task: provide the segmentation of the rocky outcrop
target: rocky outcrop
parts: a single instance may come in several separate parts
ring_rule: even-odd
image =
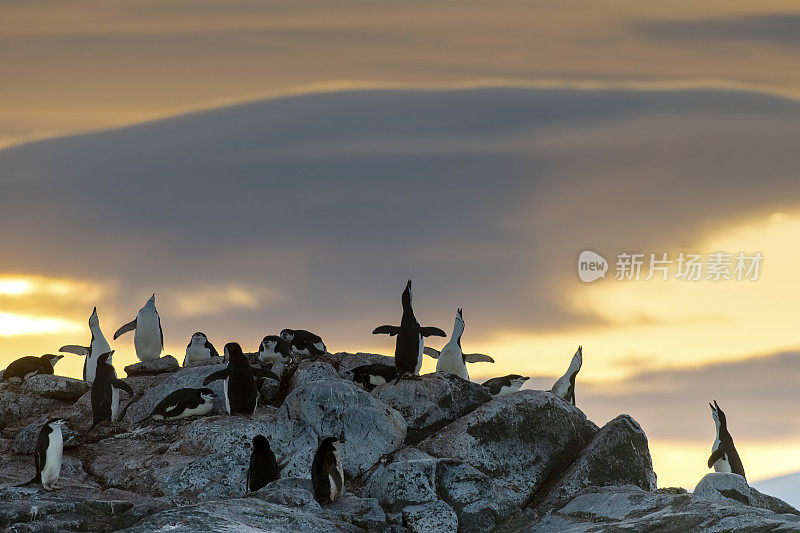
[[[180,369],[180,365],[176,358],[171,355],[166,355],[157,359],[148,361],[144,361],[126,366],[124,369],[128,377],[147,375],[151,375],[172,372],[174,372]]]
[[[458,520],[456,515],[452,508],[444,502],[440,501],[435,501],[424,504],[409,506],[402,510],[403,524],[411,531],[415,533],[435,533],[453,531],[458,530]]]
[[[800,516],[800,511],[780,499],[764,494],[749,486],[742,476],[730,473],[715,473],[705,475],[695,488],[693,494],[695,496],[726,503],[733,501],[742,503],[748,506],[768,510],[780,514],[791,514]]]
[[[45,398],[50,398],[58,400],[73,401],[77,400],[90,389],[90,385],[85,381],[62,376],[50,375],[36,375],[27,379],[22,385],[20,391],[25,394],[29,394]]]
[[[372,393],[381,400],[401,413],[408,424],[406,443],[413,445],[455,420],[469,413],[492,398],[488,391],[478,384],[448,373],[436,373],[422,376],[417,380],[404,379],[378,386]]]
[[[23,420],[53,412],[68,406],[68,403],[50,398],[42,398],[35,396],[14,392],[10,390],[4,390],[0,392],[0,429],[4,429],[8,426]]]

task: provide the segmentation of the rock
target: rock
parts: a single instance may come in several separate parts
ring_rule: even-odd
[[[144,361],[126,366],[124,369],[128,377],[136,376],[158,374],[178,371],[181,367],[177,359],[171,355],[165,355],[159,359],[148,361]]]
[[[268,378],[264,378],[261,382],[261,385],[259,389],[260,398],[262,403],[267,403],[277,396],[280,388],[280,382],[276,380]]]
[[[35,375],[25,381],[21,387],[21,392],[27,394],[31,394],[42,397],[60,400],[73,401],[77,400],[91,388],[89,384],[84,381],[63,376],[49,375]]]
[[[469,464],[513,491],[512,503],[520,505],[541,487],[551,475],[559,475],[570,466],[597,432],[597,426],[588,421],[582,411],[544,391],[524,390],[517,393],[494,399],[447,426],[443,430],[419,443],[418,448],[435,457],[450,457]]]
[[[799,511],[787,503],[775,497],[764,494],[749,486],[744,478],[736,474],[715,472],[705,475],[694,489],[693,495],[718,501],[733,500],[748,506],[766,509],[779,514],[787,514],[800,515]]]
[[[11,424],[59,410],[69,406],[69,403],[50,398],[41,398],[25,394],[8,391],[0,391],[0,429],[4,429]]]
[[[544,487],[535,495],[532,503],[541,515],[549,510],[561,507],[576,493],[589,486],[634,485],[648,491],[656,491],[656,476],[653,469],[646,435],[637,422],[628,415],[621,415],[605,425],[596,435],[580,456],[554,484],[552,489]]]
[[[403,523],[409,530],[415,533],[434,533],[455,532],[458,528],[458,520],[454,511],[451,507],[444,502],[440,501],[435,501],[424,504],[409,506],[403,509]]]
[[[304,360],[299,363],[292,378],[292,389],[313,381],[321,381],[338,380],[339,376],[333,366],[327,362],[311,360]]]
[[[382,364],[394,366],[394,357],[385,356],[383,355],[359,352],[354,354],[345,352],[340,352],[332,356],[339,361],[338,371],[340,376],[344,379],[352,381],[352,370],[357,367],[365,365],[376,364]]]
[[[493,531],[515,512],[519,512],[519,507],[512,503],[515,498],[511,490],[503,486],[468,464],[446,460],[439,460],[437,467],[437,486],[439,498],[449,504],[455,511],[458,517],[459,529],[463,531]]]
[[[184,367],[206,366],[224,364],[224,356],[217,356],[215,357],[209,357],[211,358],[191,362]]]
[[[35,452],[39,434],[48,417],[45,416],[38,419],[28,425],[19,432],[14,440],[12,448],[14,453],[25,454],[32,454]],[[82,434],[74,428],[67,424],[62,429],[64,448],[67,449],[81,445],[85,442]]]
[[[195,505],[180,507],[152,515],[132,527],[123,531],[130,533],[149,533],[153,531],[163,531],[192,533],[199,532],[234,531],[329,532],[362,532],[362,529],[336,518],[331,514],[309,509],[288,507],[254,498],[242,498],[208,502]]]
[[[124,421],[128,423],[135,423],[147,417],[159,402],[170,393],[181,388],[200,388],[205,377],[225,367],[221,365],[209,365],[205,366],[193,366],[179,370],[157,384],[147,389],[128,410],[125,415]],[[208,387],[212,389],[218,397],[214,401],[215,409],[220,412],[225,412],[223,385],[222,379],[211,383]]]
[[[778,514],[766,510],[748,506],[731,499],[717,500],[685,494],[672,494],[644,491],[638,487],[628,486],[590,487],[581,491],[564,507],[541,518],[535,517],[526,524],[523,519],[531,517],[526,514],[508,524],[504,530],[549,533],[567,532],[571,533],[604,530],[639,532],[657,531],[671,533],[693,532],[768,531],[800,531],[800,518],[794,515]]]
[[[340,514],[343,520],[346,520],[356,526],[371,531],[377,531],[383,529],[387,526],[387,521],[386,514],[381,507],[376,498],[360,498],[350,493],[346,493],[332,503],[327,505],[326,509]]]
[[[351,476],[357,476],[371,468],[382,456],[399,449],[406,435],[406,423],[399,413],[368,393],[347,381],[338,379],[326,381],[310,381],[296,387],[287,397],[278,411],[277,423],[282,420],[300,422],[313,430],[318,437],[333,436],[345,440],[340,446],[344,471]]]
[[[377,498],[382,507],[392,512],[397,512],[410,505],[430,502],[437,499],[436,478],[437,460],[422,452],[411,449],[415,453],[403,455],[399,454],[388,464],[379,466],[376,470],[368,479],[363,491],[364,496]]]
[[[439,372],[422,376],[417,380],[405,379],[378,386],[372,393],[381,400],[401,413],[408,424],[406,444],[413,445],[455,420],[469,413],[492,398],[488,390],[479,384],[468,381],[452,374]]]

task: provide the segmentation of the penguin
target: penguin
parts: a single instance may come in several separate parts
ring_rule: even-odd
[[[495,363],[490,356],[476,353],[472,354],[464,354],[461,347],[461,338],[465,328],[465,324],[462,313],[462,308],[458,308],[455,318],[453,333],[450,338],[449,342],[444,346],[441,352],[430,347],[425,347],[423,351],[426,354],[437,359],[436,371],[454,374],[468,381],[470,378],[467,370],[466,363],[485,362]]]
[[[66,423],[61,419],[50,419],[44,424],[39,433],[34,457],[36,470],[34,477],[29,481],[18,486],[26,486],[36,482],[41,482],[44,489],[48,491],[61,488],[57,484],[60,474],[63,452],[63,436],[62,429]]]
[[[322,355],[326,353],[327,349],[321,337],[315,334],[305,330],[301,330],[283,329],[280,334],[280,337],[287,341],[293,350],[302,355]]]
[[[91,390],[91,400],[93,423],[89,429],[89,433],[99,424],[105,422],[115,422],[120,419],[119,402],[119,391],[123,390],[132,398],[135,394],[129,385],[116,377],[116,373],[109,361],[114,352],[112,351],[100,355],[98,358],[95,378]]]
[[[371,364],[369,365],[363,365],[352,369],[353,379],[354,383],[367,391],[371,392],[378,385],[384,384],[397,378],[397,369],[393,366],[382,364]]]
[[[269,483],[280,479],[280,471],[275,454],[272,451],[268,439],[262,435],[256,435],[253,439],[249,467],[246,480],[247,487],[247,491],[252,492],[257,491]]]
[[[159,315],[156,309],[155,302],[155,294],[153,294],[146,304],[139,311],[136,318],[132,321],[120,327],[114,334],[113,339],[115,340],[124,333],[135,330],[134,339],[134,344],[137,357],[141,361],[146,361],[155,360],[159,358],[163,349],[163,332]]]
[[[7,368],[3,371],[2,380],[12,382],[17,382],[24,381],[30,377],[40,374],[54,375],[54,365],[65,356],[50,354],[46,354],[41,356],[26,356],[18,359],[10,363]]]
[[[333,437],[324,437],[320,443],[313,459],[311,470],[312,487],[315,499],[322,504],[334,502],[344,491],[344,476],[339,447],[339,441]]]
[[[575,379],[582,365],[582,346],[579,346],[571,361],[570,365],[566,373],[555,382],[550,392],[560,398],[576,406],[575,393]]]
[[[725,472],[737,474],[743,477],[746,482],[746,477],[743,465],[727,427],[727,423],[725,414],[715,400],[713,405],[709,403],[716,428],[716,437],[712,447],[712,452],[708,460],[708,468],[713,467],[716,472]]]
[[[292,359],[292,349],[290,342],[281,336],[271,335],[264,337],[259,347],[258,360],[262,363],[276,362],[287,363]]]
[[[138,423],[139,425],[149,419],[160,421],[163,420],[174,420],[194,416],[200,416],[208,414],[213,408],[213,400],[217,395],[210,389],[205,387],[200,389],[190,388],[182,388],[172,392],[162,399],[149,415]]]
[[[529,377],[513,374],[507,376],[492,378],[482,383],[483,386],[487,388],[493,397],[501,397],[518,391],[529,378]]]
[[[97,363],[97,359],[100,355],[111,351],[111,348],[100,328],[96,307],[94,307],[92,313],[89,318],[88,322],[91,335],[91,339],[88,347],[76,345],[70,345],[62,346],[59,350],[60,352],[71,353],[78,355],[87,356],[84,362],[83,375],[83,379],[90,384],[94,381]]]
[[[422,362],[422,357],[424,345],[424,337],[431,336],[447,337],[445,332],[435,327],[421,327],[414,314],[412,306],[412,282],[410,278],[401,297],[403,312],[400,326],[383,325],[374,329],[373,334],[386,334],[397,337],[395,353],[395,365],[398,372],[398,378],[418,375]]]
[[[241,414],[250,415],[254,414],[257,405],[258,393],[254,376],[263,377],[269,377],[266,371],[251,367],[239,344],[235,342],[225,344],[224,351],[225,356],[228,361],[227,368],[213,373],[206,377],[203,382],[203,387],[216,380],[224,379],[224,389],[226,410],[230,414]]]
[[[192,336],[188,345],[187,346],[185,356],[183,363],[184,367],[192,363],[209,359],[212,357],[218,357],[218,353],[214,346],[208,340],[207,336],[202,332],[195,332]]]

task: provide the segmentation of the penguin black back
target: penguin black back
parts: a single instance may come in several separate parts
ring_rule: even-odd
[[[252,445],[252,449],[247,477],[247,490],[251,492],[255,492],[269,483],[280,478],[280,470],[275,456],[270,447],[268,439],[262,435],[257,435],[253,438]]]
[[[52,375],[54,372],[54,366],[63,356],[51,354],[46,354],[41,356],[26,356],[18,359],[9,364],[7,368],[4,370],[2,379],[6,381],[15,380],[22,380],[33,375],[44,374]]]
[[[203,382],[204,386],[216,380],[225,379],[226,406],[230,414],[239,414],[252,415],[255,411],[258,398],[258,393],[252,368],[240,345],[235,342],[225,344],[224,351],[225,356],[229,361],[226,369],[213,373],[205,378]]]

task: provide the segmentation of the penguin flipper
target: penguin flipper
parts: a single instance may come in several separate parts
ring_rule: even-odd
[[[438,359],[439,356],[441,352],[438,350],[434,349],[431,347],[425,346],[423,350],[423,353],[433,358]]]
[[[257,367],[252,367],[252,372],[255,377],[262,378],[269,378],[274,380],[280,382],[280,377],[272,371],[265,369]]]
[[[475,353],[470,354],[464,354],[464,361],[469,363],[484,362],[488,362],[493,363],[495,362],[493,358],[487,355],[483,354]]]
[[[445,332],[439,328],[435,327],[420,327],[420,333],[423,337],[434,336],[446,337],[447,336]]]
[[[387,325],[383,325],[378,327],[373,330],[372,334],[387,334],[391,336],[394,336],[398,334],[400,330],[400,327],[396,326]]]
[[[725,455],[724,448],[721,443],[717,450],[713,451],[708,460],[708,468],[712,468],[715,463]]]
[[[120,327],[115,333],[113,339],[115,340],[124,333],[135,330],[137,323],[136,317],[134,320]]]
[[[88,347],[81,346],[75,345],[65,345],[60,348],[58,352],[71,353],[78,355],[85,356],[89,354],[89,350]]]
[[[217,351],[214,346],[210,342],[206,341],[205,347],[210,350],[210,355],[213,357],[218,357],[219,355]]]
[[[225,379],[228,375],[228,368],[215,372],[209,375],[204,379],[202,384],[205,386],[214,381]]]
[[[134,392],[132,388],[127,383],[120,379],[113,379],[113,385],[117,388],[125,391],[130,397],[134,397]]]

